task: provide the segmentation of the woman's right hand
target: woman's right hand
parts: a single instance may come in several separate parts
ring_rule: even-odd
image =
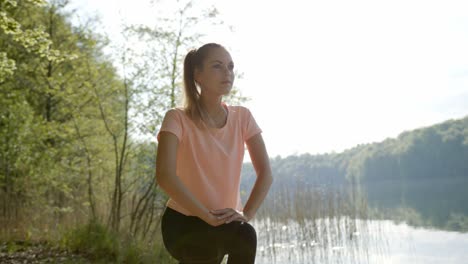
[[[215,227],[220,225],[225,223],[223,222],[225,221],[218,219],[218,217],[214,215],[210,212],[209,212],[205,214],[201,219],[210,225]]]

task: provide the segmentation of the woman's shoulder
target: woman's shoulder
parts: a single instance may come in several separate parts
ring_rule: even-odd
[[[244,113],[246,112],[250,112],[250,111],[247,107],[239,105],[229,105],[228,108],[234,112]]]
[[[167,110],[163,119],[167,122],[176,122],[182,124],[186,123],[188,118],[184,109],[184,108],[175,107],[168,110]]]
[[[180,107],[173,107],[175,108],[171,108],[165,112],[168,113],[179,113],[177,114],[183,113],[185,112],[184,108]]]
[[[248,107],[243,106],[239,105],[234,105],[236,106],[228,106],[231,113],[233,113],[243,119],[249,118],[252,116],[251,112]]]
[[[165,115],[168,117],[177,117],[184,116],[185,114],[185,109],[180,107],[175,107],[166,111]]]

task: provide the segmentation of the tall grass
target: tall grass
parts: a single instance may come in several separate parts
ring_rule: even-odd
[[[7,243],[24,243],[34,245],[38,243],[46,243],[52,247],[58,247],[62,250],[66,250],[83,256],[92,263],[176,263],[165,251],[160,233],[159,218],[163,210],[154,209],[154,215],[148,216],[148,220],[141,227],[145,232],[135,232],[131,229],[130,216],[123,219],[121,228],[117,234],[109,229],[105,223],[105,216],[94,221],[90,220],[86,206],[74,204],[72,211],[60,212],[49,210],[44,206],[40,208],[24,208],[16,215],[15,219],[10,219],[0,216],[0,242]],[[106,212],[108,208],[99,208],[101,212]]]
[[[71,250],[76,253],[79,253],[85,256],[91,261],[101,263],[177,263],[164,251],[160,237],[155,237],[149,242],[145,243],[138,239],[123,232],[115,233],[103,225],[96,222],[89,223],[72,229],[64,235],[61,241],[61,245],[66,248]]]
[[[337,186],[302,186],[298,184],[295,189],[286,187],[274,190],[265,201],[253,222],[258,231],[259,245],[258,263],[355,263],[363,260],[368,253],[366,249],[371,241],[362,237],[369,237],[368,208],[365,195],[357,191],[355,187],[347,185]]]

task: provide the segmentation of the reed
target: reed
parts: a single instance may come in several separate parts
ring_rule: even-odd
[[[258,232],[258,263],[353,263],[361,261],[368,255],[367,248],[372,241],[363,237],[371,237],[369,226],[369,211],[365,195],[356,190],[356,188],[350,185],[333,186],[329,185],[305,185],[297,184],[293,188],[285,186],[274,189],[265,201],[253,222]]]

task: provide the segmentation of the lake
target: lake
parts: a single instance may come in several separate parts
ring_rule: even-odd
[[[292,188],[288,186],[277,186],[265,201],[252,224],[256,227],[258,236],[257,264],[276,263],[287,263],[294,264],[311,263],[354,264],[377,263],[426,264],[437,263],[468,264],[468,180],[459,178],[447,180],[439,179],[428,179],[417,181],[375,181],[357,185],[338,185],[302,184]]]
[[[355,263],[379,263],[426,264],[437,263],[466,264],[468,259],[468,233],[445,231],[434,229],[412,227],[404,223],[396,223],[388,220],[361,220],[345,217],[339,218],[296,221],[292,220],[280,222],[274,222],[267,218],[257,220],[252,223],[257,229],[258,237],[258,250],[256,263],[260,264],[275,263],[303,264],[307,263],[338,263],[342,264]]]

